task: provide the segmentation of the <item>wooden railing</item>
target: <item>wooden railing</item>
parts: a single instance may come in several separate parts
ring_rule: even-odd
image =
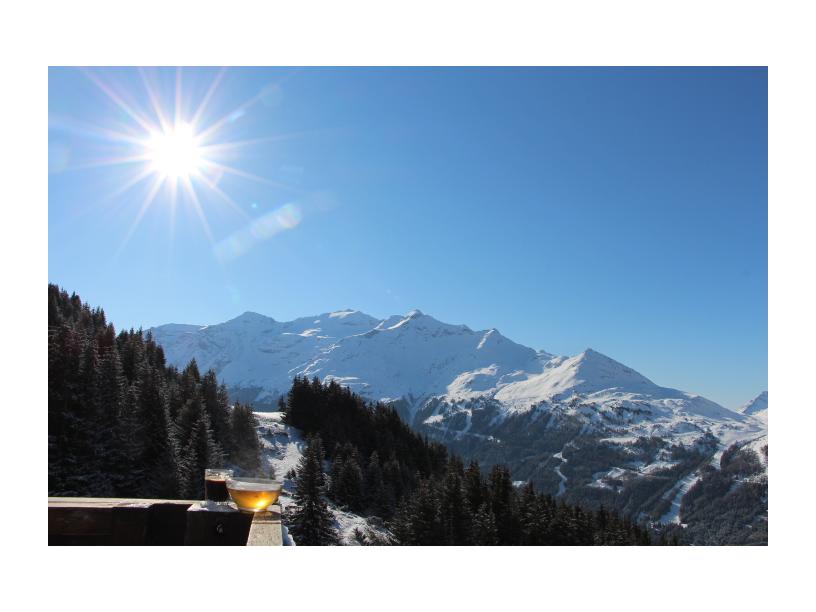
[[[49,545],[246,545],[279,546],[283,544],[280,505],[271,506],[269,511],[252,514],[243,513],[227,506],[202,507],[201,502],[190,500],[48,497],[48,521]]]

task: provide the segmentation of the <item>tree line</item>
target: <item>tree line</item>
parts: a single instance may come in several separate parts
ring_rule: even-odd
[[[370,404],[337,383],[297,377],[280,405],[287,423],[305,432],[310,442],[297,470],[294,508],[287,519],[297,544],[327,545],[338,542],[327,500],[365,516],[377,516],[385,522],[389,536],[384,538],[373,533],[357,534],[359,543],[409,545],[644,545],[652,543],[651,531],[603,507],[594,511],[556,501],[553,497],[536,491],[530,483],[515,483],[507,467],[494,464],[486,475],[476,460],[465,466],[459,457],[449,453],[443,445],[431,441],[410,429],[393,409],[380,403]]]
[[[230,406],[226,389],[212,370],[201,374],[194,359],[181,371],[166,363],[162,347],[141,330],[116,331],[101,308],[93,308],[54,284],[48,284],[48,410],[49,496],[69,496],[175,498],[202,499],[204,468],[227,466],[252,472],[260,467],[260,444],[256,433],[257,422],[249,406]]]

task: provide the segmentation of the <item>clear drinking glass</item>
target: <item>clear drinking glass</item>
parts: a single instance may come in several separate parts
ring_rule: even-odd
[[[226,485],[227,479],[233,477],[233,470],[224,468],[209,468],[205,469],[204,480],[204,492],[205,500],[216,502],[225,502],[229,501],[229,496]]]
[[[277,502],[282,488],[281,482],[269,479],[260,478],[228,477],[226,483],[226,487],[230,497],[240,510],[247,512],[258,512],[266,510],[269,506]]]

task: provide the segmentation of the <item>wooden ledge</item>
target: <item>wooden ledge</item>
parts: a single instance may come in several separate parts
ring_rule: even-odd
[[[249,546],[283,546],[281,515],[281,507],[276,504],[271,506],[269,511],[259,512],[254,514],[246,545]]]
[[[79,497],[48,497],[48,508],[88,508],[99,509],[121,507],[149,507],[155,505],[175,505],[188,507],[199,502],[195,500],[177,500],[155,499],[127,498],[101,498]]]
[[[200,507],[200,502],[192,500],[48,497],[48,522],[49,544],[88,545],[220,545],[281,546],[283,542],[280,505],[273,505],[269,511],[254,514],[242,513],[236,509],[212,511]]]

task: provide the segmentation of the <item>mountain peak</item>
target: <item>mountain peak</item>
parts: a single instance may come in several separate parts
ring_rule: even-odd
[[[587,348],[583,351],[571,359],[575,360],[576,364],[587,363],[594,363],[618,366],[627,370],[630,369],[610,357],[591,348]]]
[[[272,318],[253,311],[246,311],[228,322],[241,322],[264,321],[270,321],[274,322],[275,320]]]
[[[592,380],[604,380],[611,386],[628,386],[632,384],[643,385],[652,385],[653,383],[641,374],[619,362],[591,348],[588,348],[572,359],[568,359],[565,363],[572,361],[571,368],[578,372]]]
[[[331,318],[341,318],[341,319],[358,314],[364,314],[357,310],[347,308],[344,309],[328,313],[327,312],[327,316]]]
[[[456,330],[461,331],[463,326],[456,326],[441,322],[433,317],[424,313],[418,309],[414,309],[403,315],[395,315],[384,321],[390,324],[387,325],[381,324],[381,326],[392,330],[401,328],[427,331],[444,329],[450,331]]]
[[[767,416],[768,404],[768,391],[766,390],[757,395],[756,397],[738,409],[738,412],[748,415],[758,416],[764,412]]]

